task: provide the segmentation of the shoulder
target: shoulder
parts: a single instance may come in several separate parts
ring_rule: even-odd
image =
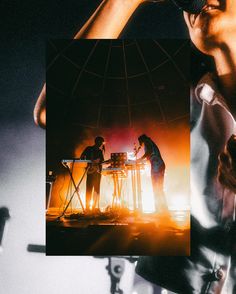
[[[87,146],[84,150],[84,152],[90,152],[92,150],[92,146]]]

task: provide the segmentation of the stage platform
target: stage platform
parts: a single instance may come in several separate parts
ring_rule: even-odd
[[[61,217],[56,210],[50,210],[47,215],[46,227],[46,254],[49,255],[174,255],[189,255],[190,239],[190,216],[189,211],[170,211],[167,213],[156,213],[149,214],[145,213],[133,212],[125,210],[120,211],[98,212],[87,214],[79,212],[68,213]]]

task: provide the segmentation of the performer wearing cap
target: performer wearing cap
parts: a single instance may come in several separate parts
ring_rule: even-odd
[[[82,159],[90,160],[93,162],[92,163],[89,167],[87,172],[86,189],[86,211],[88,212],[91,210],[95,210],[96,206],[99,209],[100,190],[101,174],[102,165],[101,164],[104,160],[104,143],[105,141],[103,137],[99,136],[95,138],[95,143],[93,146],[89,146],[85,148],[80,157]]]
[[[164,193],[163,186],[164,182],[165,164],[161,155],[160,151],[158,147],[153,141],[151,138],[144,134],[140,136],[139,136],[138,140],[140,145],[140,147],[144,146],[144,154],[141,158],[137,159],[140,161],[144,159],[146,159],[150,162],[151,166],[151,176],[154,195],[155,201],[155,205],[156,211],[164,212],[168,209]]]

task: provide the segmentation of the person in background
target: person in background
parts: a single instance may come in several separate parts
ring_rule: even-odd
[[[235,218],[235,189],[230,185],[218,180],[218,157],[224,151],[231,136],[235,137],[236,131],[235,113],[236,109],[236,0],[207,0],[200,12],[196,13],[183,12],[192,42],[199,51],[212,58],[215,66],[214,72],[206,74],[191,91],[191,200],[192,214],[191,237],[191,255],[184,257],[140,257],[136,271],[146,279],[176,293],[236,293],[236,255]],[[146,0],[104,0],[80,31],[76,34],[75,38],[108,39],[117,38],[133,13]],[[42,125],[45,111],[44,103],[47,95],[43,89],[35,109],[35,122]],[[226,173],[225,178],[231,177],[235,183],[235,173],[232,173],[232,169],[223,169]],[[230,159],[235,167],[235,157],[231,155]]]
[[[143,161],[141,160],[146,159],[150,162],[151,166],[151,176],[154,196],[155,202],[155,208],[157,212],[164,212],[168,210],[163,188],[164,183],[165,165],[159,149],[157,145],[155,144],[151,138],[144,134],[138,137],[138,139],[140,147],[144,146],[144,154],[140,159],[139,157],[138,161]]]

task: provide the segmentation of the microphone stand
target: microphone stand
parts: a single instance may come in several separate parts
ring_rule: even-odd
[[[78,184],[76,185],[73,177],[69,167],[65,162],[63,165],[67,170],[70,176],[72,182],[75,189],[75,190],[72,194],[70,199],[68,203],[61,214],[57,219],[59,220],[64,216],[66,211],[70,204],[75,194],[77,194],[79,201],[83,212],[84,214],[85,210],[78,190],[80,185],[84,178],[87,173],[89,166],[86,167],[84,172]]]

